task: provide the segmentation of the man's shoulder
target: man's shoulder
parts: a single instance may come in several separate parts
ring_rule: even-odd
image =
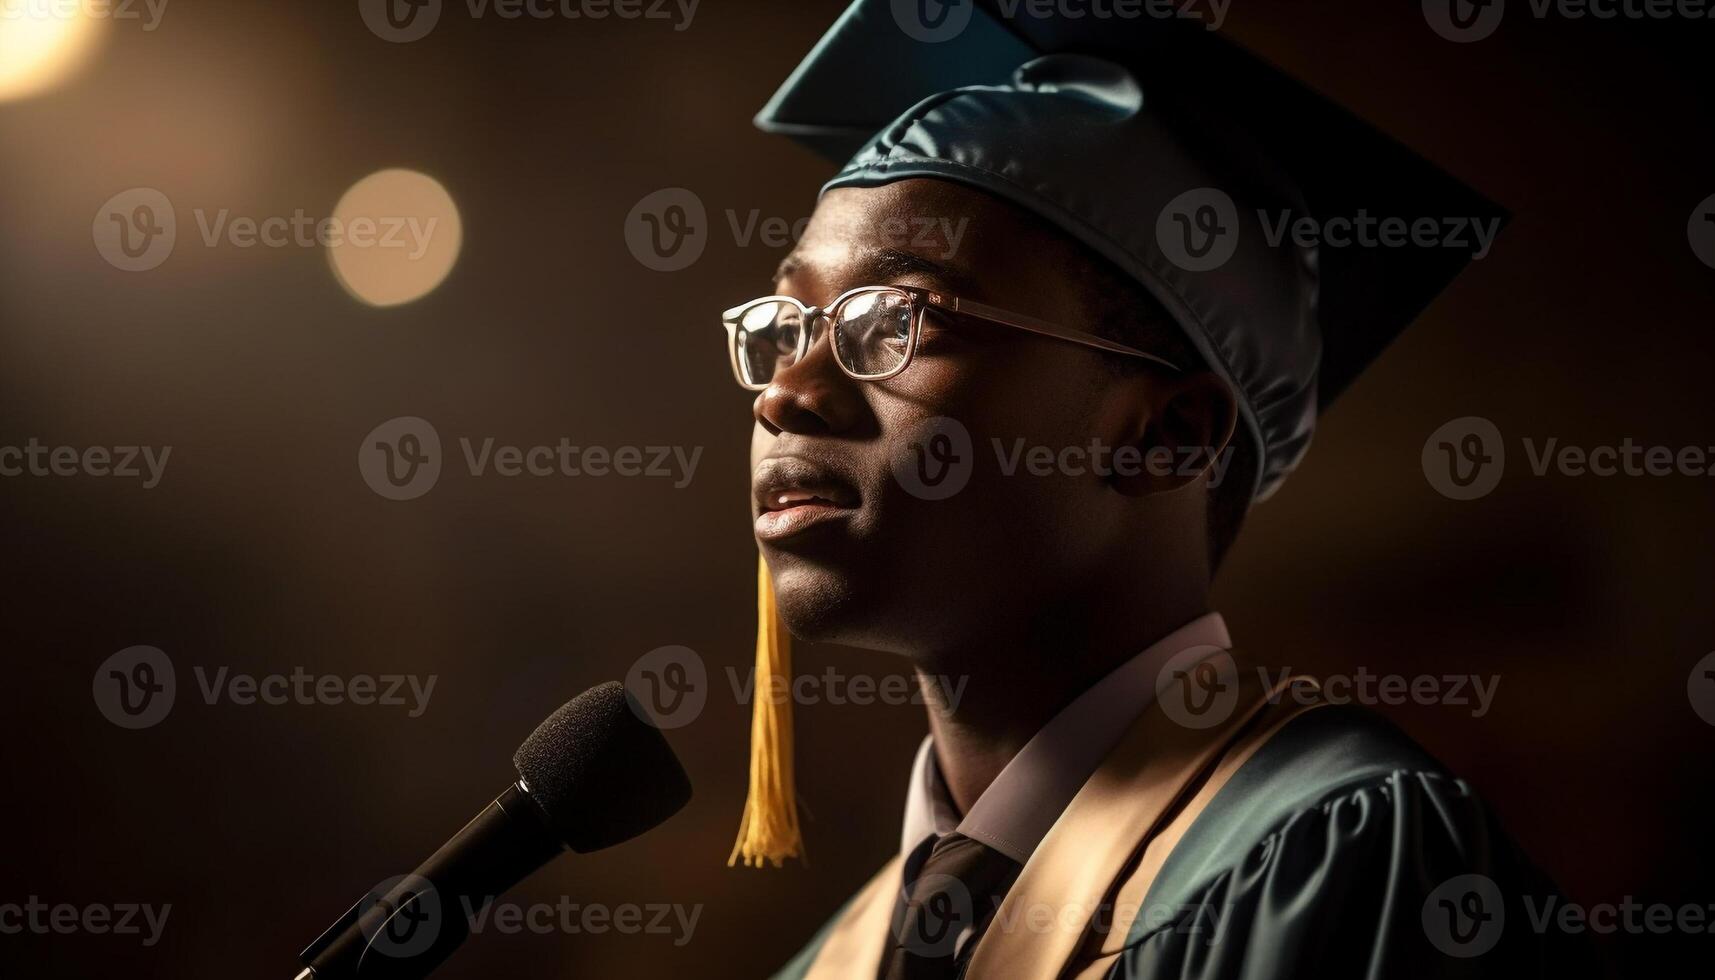
[[[1240,765],[1194,817],[1146,892],[1146,912],[1135,920],[1111,977],[1418,976],[1582,977],[1590,973],[1590,960],[1580,938],[1506,923],[1530,923],[1530,911],[1559,893],[1517,847],[1473,789],[1387,720],[1363,708],[1325,705],[1296,715]],[[1193,960],[1209,967],[1203,973],[1188,969]]]
[[[1368,709],[1346,705],[1328,705],[1298,714],[1271,736],[1231,776],[1191,824],[1162,869],[1150,893],[1151,901],[1189,901],[1192,892],[1299,822],[1328,820],[1340,804],[1360,801],[1371,810],[1399,805],[1402,795],[1429,792],[1474,800],[1469,787],[1452,777],[1438,760],[1386,718]]]

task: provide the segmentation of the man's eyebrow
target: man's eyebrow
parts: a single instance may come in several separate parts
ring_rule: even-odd
[[[864,271],[878,280],[878,284],[886,284],[898,278],[914,276],[928,277],[950,291],[969,292],[974,281],[967,274],[913,252],[890,246],[881,246],[867,252],[859,265]]]
[[[854,280],[851,285],[884,285],[905,277],[927,277],[950,291],[969,292],[974,282],[972,276],[918,254],[892,246],[877,246],[866,250],[850,267],[847,274]],[[807,263],[796,251],[783,258],[776,270],[772,281],[777,286],[783,280],[805,270]]]
[[[772,282],[776,285],[782,280],[796,273],[803,267],[804,263],[796,251],[789,254],[782,260],[774,273]]]

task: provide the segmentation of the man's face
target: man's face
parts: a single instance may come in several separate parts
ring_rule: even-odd
[[[857,382],[840,372],[824,335],[803,360],[779,372],[754,402],[753,515],[783,615],[797,636],[902,652],[958,646],[1017,626],[1070,590],[1094,589],[1114,548],[1136,549],[1142,542],[1123,540],[1125,499],[1100,475],[1056,462],[1045,476],[1031,473],[1030,453],[1115,445],[1131,425],[1114,390],[1124,385],[1091,350],[999,325],[929,312],[914,359],[902,375],[882,382]],[[1072,247],[1013,207],[981,192],[942,181],[915,179],[872,188],[841,188],[824,195],[798,247],[783,265],[774,291],[820,307],[857,285],[909,285],[929,288],[1080,329],[1089,329],[1078,287],[1068,274],[1078,260]],[[969,444],[930,438],[936,419],[950,419],[969,434]],[[966,473],[963,490],[938,498]]]

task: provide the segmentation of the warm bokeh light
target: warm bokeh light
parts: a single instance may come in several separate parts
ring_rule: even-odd
[[[462,227],[457,207],[443,185],[421,172],[390,168],[367,176],[351,187],[336,205],[326,239],[330,262],[338,280],[357,299],[375,306],[392,306],[416,300],[438,287],[455,265],[462,245]]]
[[[86,61],[106,20],[93,15],[87,0],[80,4],[40,0],[0,0],[0,101],[23,98],[46,90],[64,80]]]

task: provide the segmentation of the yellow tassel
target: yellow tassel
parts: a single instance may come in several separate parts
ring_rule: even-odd
[[[746,866],[759,868],[765,860],[779,868],[787,857],[801,857],[802,844],[797,811],[793,769],[790,637],[779,620],[769,569],[759,555],[758,570],[758,630],[752,716],[748,797],[738,836],[727,864],[731,867],[741,859]]]

